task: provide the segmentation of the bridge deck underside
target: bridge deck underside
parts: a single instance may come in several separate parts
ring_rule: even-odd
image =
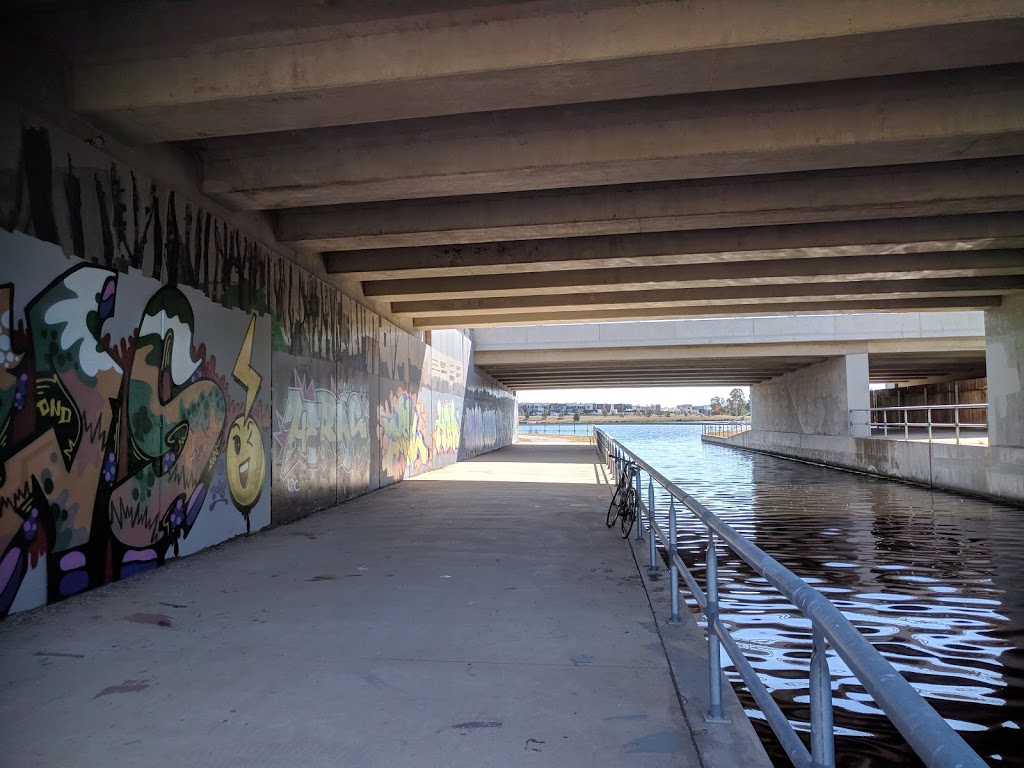
[[[123,3],[90,3],[87,8],[27,4],[6,23],[4,54],[22,76],[4,86],[43,112],[71,112],[79,131],[111,148],[156,144],[187,161],[202,192],[232,209],[260,212],[282,245],[320,257],[324,278],[412,329],[689,317],[988,309],[1024,285],[1024,4],[1019,0],[982,0],[970,3],[787,0],[785,7],[734,0],[709,5],[658,0],[597,0],[490,3],[462,0],[290,4],[196,0],[186,15],[172,3],[152,3],[128,13]],[[43,87],[35,70],[57,73],[55,61],[68,64],[67,88]]]
[[[645,360],[627,358],[602,362],[553,362],[483,365],[482,369],[508,386],[518,390],[589,387],[644,386],[694,386],[758,383],[822,361],[825,357],[803,356],[757,357],[729,359],[713,358]],[[966,379],[986,376],[984,351],[954,353],[907,353],[869,354],[869,375],[872,382],[884,383],[947,379]]]

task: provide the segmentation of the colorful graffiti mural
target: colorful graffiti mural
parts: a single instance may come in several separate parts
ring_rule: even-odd
[[[370,449],[369,430],[369,399],[364,393],[344,388],[332,376],[324,387],[297,371],[293,371],[293,384],[287,390],[283,404],[275,407],[274,430],[274,461],[279,493],[292,494],[317,486],[329,488],[328,501],[338,493],[342,498],[367,490],[369,483]]]
[[[231,355],[237,371],[248,369],[240,391],[225,386],[206,344],[197,342],[197,325],[192,305],[181,290],[137,275],[128,277],[102,267],[78,264],[60,274],[27,302],[23,319],[16,319],[14,285],[0,287],[3,359],[0,392],[0,616],[12,609],[24,579],[45,560],[45,599],[56,600],[161,564],[193,530],[201,512],[217,502],[210,483],[224,454],[229,410],[242,408],[235,395],[245,398],[253,461],[265,459],[260,410],[254,407],[261,378],[249,366],[256,320]],[[263,476],[249,473],[250,492],[231,494],[235,510],[246,522],[263,489]],[[120,320],[119,302],[124,281],[131,282],[135,300],[150,294],[136,322]],[[125,336],[111,331],[115,328],[134,328]],[[270,522],[267,509],[261,523]]]
[[[454,399],[437,397],[435,401],[435,413],[433,435],[433,446],[435,457],[457,457],[461,436],[461,424],[462,420],[461,409]]]
[[[6,183],[0,185],[0,616],[79,593],[275,522],[287,521],[379,487],[513,441],[514,395],[472,372],[470,338],[458,331],[434,331],[428,345],[241,232],[203,205],[117,164],[101,152],[27,115],[0,118],[0,162]]]
[[[400,389],[383,399],[379,409],[379,432],[382,475],[395,480],[417,474],[430,468],[430,429],[425,407],[416,394]]]

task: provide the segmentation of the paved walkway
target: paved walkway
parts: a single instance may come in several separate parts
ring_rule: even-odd
[[[0,738],[5,766],[145,765],[155,766],[698,766],[703,721],[691,735],[672,680],[659,630],[628,545],[602,525],[609,490],[592,448],[584,445],[518,445],[423,476],[283,527],[241,539],[58,605],[12,617],[0,625]],[[735,764],[750,764],[738,749]]]

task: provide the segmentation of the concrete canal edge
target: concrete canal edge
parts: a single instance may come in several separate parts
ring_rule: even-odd
[[[629,544],[652,611],[656,631],[664,648],[679,702],[702,764],[706,768],[772,768],[772,763],[732,687],[727,681],[723,682],[723,705],[730,719],[729,723],[706,723],[704,715],[709,709],[708,676],[709,672],[708,645],[704,634],[689,611],[682,611],[682,624],[668,624],[671,613],[668,570],[659,558],[659,572],[652,577],[647,571],[647,541],[638,547],[631,534]]]
[[[701,435],[705,442],[796,461],[983,498],[999,503],[1024,506],[1024,448],[992,446],[955,445],[937,442],[911,441],[769,432],[762,430],[748,430],[729,437]]]

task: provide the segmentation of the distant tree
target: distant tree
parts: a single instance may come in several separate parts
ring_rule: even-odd
[[[579,422],[580,420],[580,415],[578,411],[574,411],[573,416],[573,421],[575,422]]]
[[[725,409],[726,405],[722,398],[716,396],[711,399],[710,404],[713,414],[721,414]]]
[[[734,388],[730,393],[728,400],[726,402],[729,412],[735,416],[740,416],[746,414],[749,410],[749,406],[742,390],[738,388]]]

